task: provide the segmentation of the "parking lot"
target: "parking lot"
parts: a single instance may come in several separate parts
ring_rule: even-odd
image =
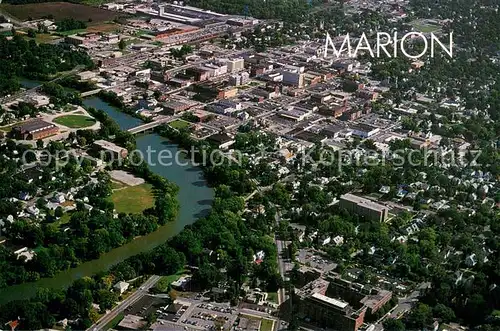
[[[164,321],[162,325],[169,323],[175,323],[178,325],[194,328],[194,329],[215,330],[215,324],[224,325],[224,329],[229,329],[236,319],[237,317],[237,311],[226,305],[219,304],[197,303],[186,303],[184,304],[179,304],[179,308],[176,313],[167,312],[167,311],[159,313],[159,321]]]
[[[167,307],[167,300],[163,298],[155,297],[148,295],[146,295],[132,305],[128,307],[125,311],[126,314],[129,314],[144,317],[151,313],[156,311],[162,307]]]

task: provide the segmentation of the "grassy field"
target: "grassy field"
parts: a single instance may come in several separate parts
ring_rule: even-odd
[[[275,303],[278,303],[278,294],[275,292],[268,292],[268,301]]]
[[[130,213],[139,213],[148,208],[153,206],[154,202],[154,198],[152,194],[152,186],[146,183],[141,185],[133,186],[128,186],[124,188],[120,189],[114,191],[111,197],[113,203],[117,212]]]
[[[101,33],[110,33],[118,31],[120,29],[120,25],[115,23],[109,22],[105,22],[103,23],[90,25],[86,30],[88,31],[86,32]]]
[[[273,331],[274,321],[272,320],[267,319],[263,319],[261,323],[261,325],[259,331]]]
[[[189,127],[192,124],[183,120],[175,120],[173,121],[168,123],[171,127],[177,129],[181,129]]]
[[[127,187],[127,185],[123,183],[115,181],[112,181],[111,184],[112,189],[114,190],[123,188]]]
[[[175,281],[177,281],[180,277],[184,275],[184,271],[182,271],[176,274],[167,276],[162,276],[160,280],[158,282],[156,286],[157,289],[163,292],[165,292],[167,289],[169,284],[170,284]]]
[[[19,123],[14,123],[6,126],[0,127],[0,131],[6,132],[7,133],[11,131],[14,127],[19,125],[23,123],[21,122],[17,122]]]
[[[52,42],[57,39],[60,39],[56,36],[51,34],[36,34],[36,37],[33,39],[38,43],[48,43]],[[32,39],[31,37],[30,39]]]
[[[63,125],[70,128],[84,128],[89,127],[95,124],[96,123],[95,119],[92,118],[87,116],[81,115],[64,115],[56,118],[52,121],[58,124]]]
[[[111,21],[118,16],[115,12],[95,7],[65,2],[46,2],[44,3],[38,3],[18,5],[2,4],[0,8],[9,14],[16,18],[23,21],[31,19],[39,19],[45,17],[53,17],[53,19],[57,21],[66,18],[72,18],[87,22],[97,23]]]
[[[64,213],[59,219],[54,222],[50,224],[53,228],[57,229],[64,225],[69,223],[72,215],[74,212],[75,211],[71,211]]]
[[[424,33],[428,33],[435,32],[441,29],[441,27],[437,25],[427,23],[419,21],[414,21],[416,22],[412,22],[411,24],[415,29],[418,32]]]
[[[86,32],[86,29],[73,29],[75,30],[59,31],[55,32],[55,34],[60,35],[58,36],[64,37],[72,35]]]

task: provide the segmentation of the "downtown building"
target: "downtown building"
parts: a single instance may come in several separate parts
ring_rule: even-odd
[[[338,331],[358,331],[365,322],[365,316],[368,314],[374,314],[392,299],[392,292],[361,284],[348,281],[343,279],[338,274],[334,274],[325,278],[318,278],[307,284],[303,287],[295,290],[294,298],[294,302],[298,303],[298,314],[300,319],[304,319],[323,328],[329,328]]]
[[[369,220],[375,220],[383,222],[388,218],[388,207],[372,201],[368,199],[348,193],[341,196],[339,204],[340,208],[344,209],[351,213],[364,217]]]

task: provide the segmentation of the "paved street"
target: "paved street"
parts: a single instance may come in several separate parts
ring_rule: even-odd
[[[149,289],[153,287],[160,279],[162,277],[154,275],[149,278],[146,282],[129,297],[122,302],[117,306],[109,313],[104,316],[87,330],[90,331],[96,331],[101,330],[110,322],[117,316],[127,308],[139,300],[145,295],[147,294]]]

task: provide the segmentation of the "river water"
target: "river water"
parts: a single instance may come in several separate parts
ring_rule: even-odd
[[[13,286],[0,290],[0,304],[17,299],[26,299],[31,297],[36,293],[36,289],[42,287],[58,289],[69,286],[75,280],[85,276],[91,276],[100,271],[108,269],[112,266],[136,254],[150,250],[166,241],[181,231],[186,225],[191,224],[199,218],[207,214],[210,209],[214,194],[213,190],[208,187],[203,177],[202,170],[189,164],[183,159],[179,162],[174,162],[168,166],[161,166],[152,156],[150,166],[151,170],[177,184],[180,188],[178,197],[180,204],[179,216],[177,220],[161,227],[156,231],[148,235],[138,238],[127,244],[102,255],[99,259],[83,263],[75,268],[64,271],[51,278],[45,278],[33,283],[27,283]],[[122,129],[128,129],[143,123],[138,119],[123,113],[96,97],[85,99],[84,104],[104,111],[117,122]],[[145,156],[148,149],[158,152],[162,150],[169,150],[172,156],[179,152],[176,145],[156,134],[146,134],[137,137],[137,147]]]

